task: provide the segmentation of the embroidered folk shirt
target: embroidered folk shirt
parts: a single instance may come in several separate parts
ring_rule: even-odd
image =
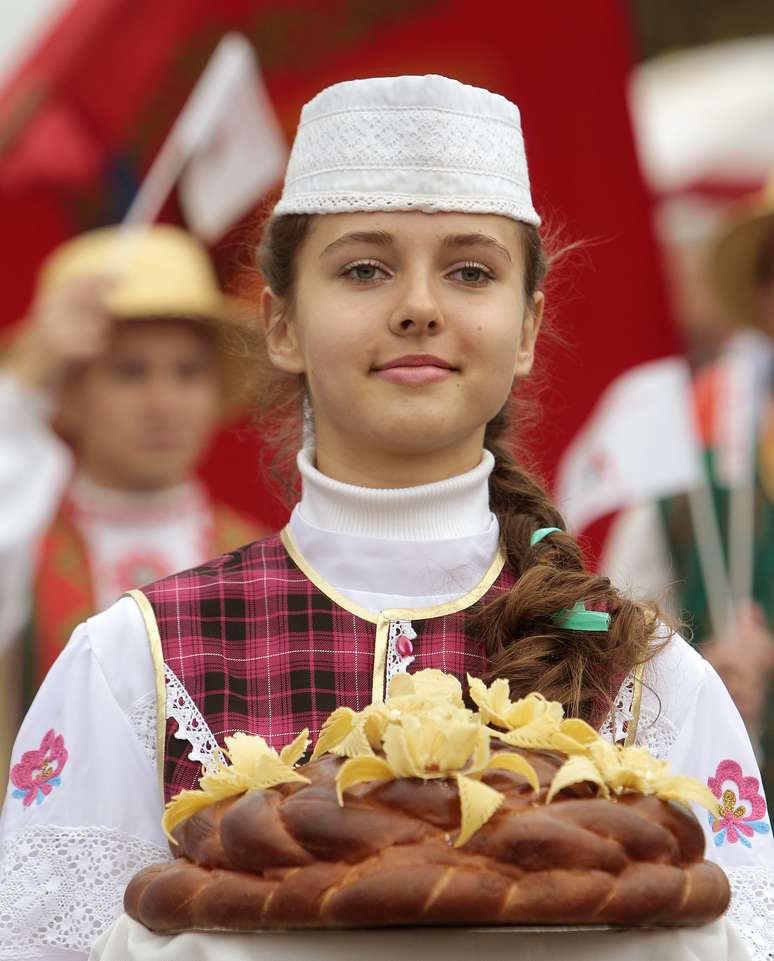
[[[5,926],[0,932],[0,961],[24,955],[53,961],[57,957],[84,958],[94,941],[120,914],[124,885],[141,866],[170,856],[160,824],[164,804],[156,766],[157,702],[163,727],[178,709],[174,697],[158,697],[146,626],[136,601],[127,597],[79,627],[45,683],[22,728],[14,750],[17,782],[7,796],[0,825],[0,913]],[[601,729],[606,738],[624,739],[638,713],[637,742],[672,764],[674,771],[698,777],[730,805],[724,816],[710,820],[698,811],[708,839],[707,855],[723,865],[735,890],[729,920],[743,937],[753,961],[763,961],[774,938],[774,917],[770,908],[774,871],[774,850],[755,760],[744,728],[715,672],[680,637],[667,642],[646,666],[639,699],[632,678],[625,679],[616,701],[616,710]],[[394,541],[384,537],[346,537],[353,550],[346,581],[354,583],[358,565],[370,572],[370,581],[357,586],[375,596],[397,583],[391,579]],[[415,571],[447,567],[450,540],[413,540],[404,539]],[[471,570],[476,566],[489,518],[481,517],[482,526],[457,540],[459,558],[470,546]],[[333,591],[326,591],[315,573],[308,591],[307,616],[322,595],[342,594],[343,579]],[[324,555],[308,567],[338,579],[342,562],[323,571]],[[202,742],[184,739],[176,747],[191,760]],[[170,662],[176,636],[175,617],[165,626]],[[344,542],[333,531],[327,541],[332,552]],[[370,621],[371,643],[375,645],[378,624]],[[322,542],[318,527],[306,543]],[[423,628],[417,631],[417,651],[422,649]],[[415,611],[402,611],[416,628]],[[256,568],[255,576],[269,576],[269,568]],[[439,511],[444,508],[442,492],[435,497]],[[204,702],[216,727],[218,715]],[[476,587],[468,582],[458,596]],[[223,732],[209,731],[217,741]]]

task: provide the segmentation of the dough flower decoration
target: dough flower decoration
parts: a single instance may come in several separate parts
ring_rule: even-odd
[[[336,784],[339,803],[344,804],[344,792],[359,784],[379,780],[385,781],[401,778],[439,779],[450,778],[456,782],[460,801],[460,829],[453,846],[462,846],[491,817],[504,801],[504,795],[481,781],[482,774],[491,769],[507,770],[523,776],[535,791],[539,791],[539,782],[533,766],[519,754],[511,752],[490,752],[490,734],[477,714],[464,708],[459,682],[437,671],[424,671],[413,675],[401,674],[393,678],[387,700],[382,705],[371,705],[359,713],[338,709],[322,729],[313,758],[327,751],[347,758],[337,773]]]
[[[479,722],[476,714],[464,708],[461,685],[458,679],[435,669],[427,669],[412,675],[404,673],[396,675],[391,681],[387,698],[384,703],[370,705],[358,713],[346,707],[336,709],[324,723],[314,749],[311,761],[328,752],[350,758],[377,753],[381,749],[383,737],[388,727],[408,716],[423,717],[433,711],[437,717],[443,716],[450,720],[465,718]]]
[[[477,705],[483,722],[502,728],[504,732],[492,730],[492,735],[511,746],[541,750],[552,750],[568,755],[568,759],[555,775],[544,800],[549,804],[561,790],[583,782],[595,784],[605,799],[627,793],[654,795],[663,800],[673,800],[687,805],[692,801],[714,813],[717,809],[717,800],[709,789],[693,778],[672,774],[668,763],[654,758],[645,748],[617,746],[606,741],[588,723],[576,718],[565,718],[561,703],[547,701],[536,692],[514,702],[510,698],[508,681],[498,678],[488,688],[481,680],[468,676],[471,697]]]
[[[161,825],[170,841],[177,843],[172,835],[173,829],[198,811],[224,799],[256,789],[267,789],[286,783],[309,783],[309,779],[300,774],[295,767],[306,751],[309,741],[309,733],[306,728],[278,754],[262,737],[239,733],[225,739],[226,748],[223,752],[229,763],[223,766],[206,771],[200,780],[198,789],[182,791],[167,804]]]
[[[571,756],[588,754],[591,745],[601,740],[600,736],[589,724],[578,718],[564,718],[564,710],[559,702],[548,701],[538,693],[534,692],[516,701],[510,701],[509,685],[506,679],[496,679],[488,689],[482,680],[467,675],[471,698],[476,703],[482,722],[504,730],[491,730],[492,735],[510,746],[536,750],[554,750]]]
[[[597,742],[589,746],[589,757],[578,756],[570,757],[555,775],[546,798],[547,804],[562,789],[578,782],[590,782],[597,785],[600,794],[607,798],[627,793],[636,793],[655,796],[663,800],[677,801],[687,806],[690,801],[699,804],[712,813],[717,812],[717,799],[707,787],[697,780],[687,776],[672,774],[669,763],[655,758],[644,748],[616,746],[599,738]]]

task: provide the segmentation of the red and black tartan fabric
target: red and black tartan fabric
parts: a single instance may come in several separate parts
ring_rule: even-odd
[[[191,570],[162,579],[143,590],[156,616],[165,664],[182,683],[221,747],[225,737],[240,731],[264,737],[278,751],[307,726],[315,739],[327,715],[339,705],[361,710],[371,701],[376,625],[356,616],[323,593],[295,564],[277,535],[248,545]],[[411,621],[418,637],[413,641],[415,659],[411,671],[435,667],[464,679],[467,672],[479,676],[487,667],[481,646],[466,634],[466,610],[453,614]],[[165,799],[196,785],[202,767],[188,758],[190,743],[175,737],[177,721],[167,719],[164,767]],[[508,589],[515,579],[503,570],[482,600]]]

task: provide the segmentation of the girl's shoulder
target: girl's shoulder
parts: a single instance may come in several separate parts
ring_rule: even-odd
[[[683,699],[702,684],[705,678],[706,660],[679,633],[672,631],[664,622],[658,622],[651,638],[651,657],[646,663],[643,673],[643,680],[660,688],[668,696],[673,690],[678,691]]]
[[[155,698],[155,673],[145,623],[140,609],[131,597],[124,596],[108,608],[88,619],[84,626],[85,641],[113,696],[125,713],[129,714],[143,698]]]
[[[659,623],[654,631],[651,642],[653,654],[643,668],[639,703],[638,742],[647,745],[656,756],[667,757],[684,723],[694,708],[707,676],[706,661],[683,637],[672,631],[663,623]]]

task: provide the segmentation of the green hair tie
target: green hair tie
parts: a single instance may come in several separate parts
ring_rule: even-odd
[[[604,612],[592,611],[587,610],[583,601],[578,601],[572,608],[563,610],[551,615],[551,619],[560,627],[568,630],[602,632],[608,631],[610,622],[610,615]]]
[[[562,529],[555,527],[546,527],[534,531],[530,540],[530,546],[533,547],[541,541],[548,535],[555,532],[563,533]]]
[[[603,632],[609,630],[610,617],[608,613],[587,610],[583,601],[579,601],[570,609],[563,610],[551,615],[551,620],[561,628],[569,630]],[[533,547],[542,541],[545,537],[554,532],[563,533],[562,529],[555,527],[548,527],[535,530],[530,538],[530,546]]]

